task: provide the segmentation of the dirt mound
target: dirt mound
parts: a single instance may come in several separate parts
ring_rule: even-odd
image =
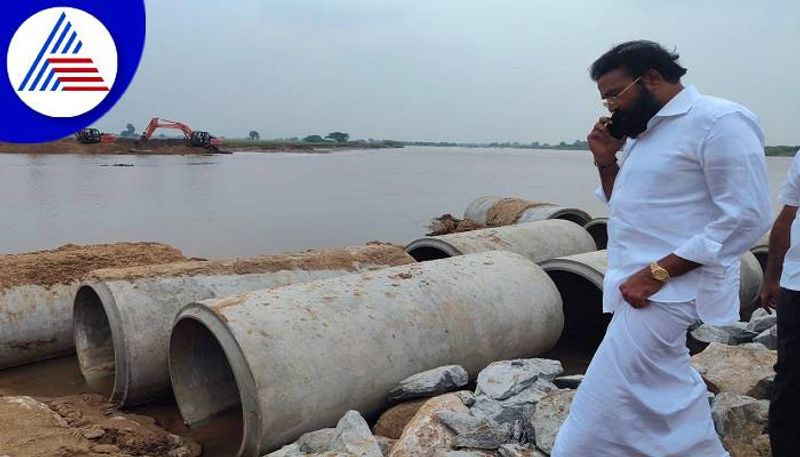
[[[26,144],[0,143],[0,153],[49,154],[119,154],[152,155],[197,155],[208,154],[221,151],[213,151],[200,148],[187,146],[183,140],[152,140],[138,145],[135,140],[118,138],[114,143],[82,144],[72,139],[65,139],[48,143]]]
[[[487,228],[483,225],[468,219],[458,219],[448,213],[434,219],[428,227],[430,231],[426,236],[436,236],[453,233],[463,232]]]
[[[162,276],[190,276],[228,274],[253,274],[291,270],[342,270],[355,272],[363,265],[373,265],[387,267],[409,264],[415,261],[401,248],[390,245],[371,245],[352,248],[271,255],[243,258],[222,259],[207,261],[192,261],[127,268],[102,269],[92,272],[91,278],[98,280],[126,280]]]
[[[504,226],[516,224],[524,211],[534,206],[547,205],[548,203],[532,201],[513,197],[504,198],[499,201],[488,210],[486,217],[486,225],[493,227]]]
[[[65,245],[56,249],[29,253],[0,255],[0,290],[14,286],[26,284],[36,284],[46,286],[57,284],[67,284],[80,279],[89,271],[100,268],[117,268],[179,261],[186,260],[180,251],[170,246],[161,243],[138,242],[132,243],[99,244],[82,246],[71,244]]]
[[[171,434],[158,427],[152,418],[120,413],[99,395],[76,395],[66,397],[36,400],[30,397],[0,397],[0,453],[16,457],[137,457],[142,456],[161,457],[198,457],[201,453],[200,445],[190,439]]]

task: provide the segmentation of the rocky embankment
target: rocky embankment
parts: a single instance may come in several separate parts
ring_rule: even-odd
[[[295,442],[267,455],[267,457],[352,457],[400,457],[423,456],[462,457],[498,456],[503,457],[541,457],[549,455],[560,427],[568,414],[572,399],[583,378],[581,374],[565,376],[561,361],[535,358],[495,362],[483,369],[471,385],[465,370],[459,366],[444,366],[409,377],[387,393],[387,408],[371,429],[365,419],[356,411],[347,412],[335,427],[306,433]],[[699,352],[692,357],[692,364],[707,382],[714,426],[732,457],[763,457],[771,455],[767,429],[767,417],[776,358],[775,343],[775,316],[760,310],[754,313],[750,321],[724,327],[714,327],[699,323],[691,329],[688,337],[690,347]],[[474,390],[464,389],[474,385]]]

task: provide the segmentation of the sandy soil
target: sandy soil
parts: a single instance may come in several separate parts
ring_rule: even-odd
[[[186,146],[179,140],[153,140],[138,146],[134,140],[120,139],[113,143],[87,144],[81,144],[72,139],[66,139],[53,142],[34,144],[20,144],[0,143],[0,153],[47,154],[127,154],[146,155],[150,154],[161,155],[189,155],[208,154],[212,152],[201,148],[193,148]]]
[[[428,227],[430,231],[426,236],[435,236],[444,235],[452,233],[464,232],[486,228],[485,226],[473,221],[466,219],[458,219],[448,213],[434,219]]]
[[[71,244],[65,245],[53,250],[19,254],[0,255],[0,290],[14,286],[26,284],[36,284],[46,286],[57,284],[67,284],[80,279],[89,271],[100,268],[127,267],[187,260],[180,251],[170,246],[159,243],[137,242],[133,243],[100,244],[83,246]]]
[[[546,203],[527,200],[513,197],[504,198],[499,201],[488,210],[486,218],[486,224],[493,227],[511,225],[517,223],[520,217],[525,210],[532,207],[542,205]]]
[[[200,446],[192,440],[169,433],[157,426],[152,418],[119,412],[99,395],[83,394],[49,399],[45,398],[37,399],[25,396],[0,397],[0,453],[16,457],[122,457],[145,456],[194,457],[201,455]]]
[[[159,265],[151,265],[138,267],[105,269],[93,271],[90,278],[101,280],[127,280],[159,276],[188,276],[226,274],[250,274],[288,270],[334,270],[357,271],[359,265],[373,265],[384,267],[404,265],[415,261],[403,249],[390,245],[371,245],[344,249],[313,251],[243,258],[237,258],[206,261],[178,262]]]
[[[186,146],[183,140],[175,139],[155,139],[139,144],[133,139],[118,138],[114,143],[82,144],[73,139],[65,139],[53,142],[33,144],[24,144],[0,143],[0,153],[41,154],[126,155],[192,155],[229,154],[235,152],[262,152],[329,153],[334,151],[352,149],[377,149],[386,147],[373,144],[346,144],[340,145],[326,144],[316,145],[304,143],[284,142],[259,142],[250,144],[245,141],[233,140],[228,144],[224,143],[218,151]]]

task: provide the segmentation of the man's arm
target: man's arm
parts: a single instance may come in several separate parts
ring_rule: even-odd
[[[696,234],[671,254],[662,259],[654,259],[673,279],[703,265],[724,266],[732,264],[768,230],[772,212],[762,141],[759,127],[743,113],[733,112],[721,116],[710,129],[698,155],[712,201],[719,211],[719,216],[708,224],[701,233]],[[663,283],[653,279],[648,267],[635,274],[619,288],[625,300],[636,307],[647,306],[650,297],[663,287]]]
[[[616,161],[615,161],[607,165],[599,164],[597,165],[603,191],[606,201],[610,201],[615,181],[620,168]]]
[[[764,285],[761,292],[761,306],[768,310],[777,308],[776,307],[780,291],[779,283],[782,272],[785,255],[788,250],[790,245],[791,227],[797,214],[798,206],[785,205],[775,222],[770,235],[767,267],[765,272]]]
[[[587,137],[587,141],[590,149],[594,157],[594,162],[598,169],[600,176],[602,190],[606,203],[610,200],[612,193],[615,180],[619,171],[619,167],[616,156],[617,152],[622,148],[623,142],[613,137],[609,134],[606,126],[611,120],[607,117],[601,117],[595,125]],[[602,197],[599,193],[597,197]]]

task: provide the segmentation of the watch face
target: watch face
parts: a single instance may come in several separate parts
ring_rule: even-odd
[[[666,272],[662,270],[655,270],[653,273],[655,278],[658,280],[662,281],[666,280],[668,276]]]

